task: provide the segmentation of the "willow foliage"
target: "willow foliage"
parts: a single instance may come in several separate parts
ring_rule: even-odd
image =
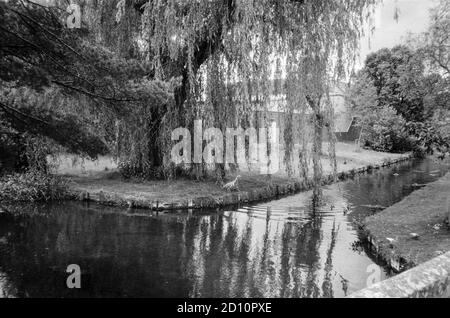
[[[177,76],[182,78],[180,89],[175,91],[176,102],[172,113],[183,115],[166,117],[164,122],[173,128],[182,125],[191,127],[194,119],[204,119],[206,125],[219,128],[242,125],[253,125],[252,116],[256,110],[267,110],[272,96],[278,94],[271,83],[276,76],[285,79],[281,94],[286,96],[285,111],[289,116],[283,138],[287,144],[285,162],[289,172],[293,171],[291,164],[293,155],[300,155],[301,175],[307,176],[308,156],[313,157],[315,181],[319,182],[321,175],[320,155],[322,151],[322,132],[325,126],[329,132],[331,163],[336,170],[333,129],[333,112],[328,93],[332,82],[345,76],[353,67],[363,24],[372,12],[376,0],[217,0],[207,1],[155,0],[135,2],[142,14],[142,29],[141,38],[147,57],[155,66],[155,77],[164,80]],[[294,135],[301,139],[300,151],[294,152]],[[302,122],[298,126],[292,123],[294,113],[301,114]],[[306,130],[311,117],[314,129],[311,133]]]
[[[329,151],[332,168],[336,168],[333,131],[333,113],[328,92],[332,83],[346,75],[353,65],[363,24],[370,14],[376,0],[115,0],[80,1],[83,14],[83,28],[86,24],[91,38],[81,41],[81,32],[68,34],[73,38],[74,47],[95,62],[67,64],[82,69],[86,79],[70,78],[70,86],[52,75],[50,79],[53,83],[72,91],[77,90],[103,106],[105,113],[114,113],[116,121],[114,131],[119,159],[132,175],[156,168],[171,169],[169,154],[172,146],[170,131],[180,126],[192,128],[195,119],[203,119],[204,128],[217,127],[224,131],[226,127],[268,127],[268,118],[258,119],[255,112],[267,113],[275,95],[285,96],[284,111],[288,116],[283,135],[286,145],[284,161],[291,175],[297,169],[302,177],[308,176],[308,162],[313,161],[315,183],[320,184],[323,129],[329,133]],[[292,167],[293,156],[298,156],[299,167]],[[204,169],[202,165],[193,169],[203,174]],[[272,85],[274,79],[282,81],[283,85]],[[293,122],[294,114],[299,115],[300,123]],[[66,77],[66,69],[55,69]],[[174,96],[166,96],[167,89],[172,90]],[[216,165],[216,171],[224,170],[222,166]],[[32,57],[38,56],[33,50]]]

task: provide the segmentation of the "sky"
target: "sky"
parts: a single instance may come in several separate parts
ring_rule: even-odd
[[[416,33],[420,33],[426,30],[429,24],[429,9],[433,7],[437,4],[437,0],[385,0],[378,5],[374,17],[375,30],[370,37],[366,36],[361,39],[360,61],[359,66],[362,66],[367,55],[380,49],[386,47],[390,48],[403,42],[409,32]],[[401,11],[397,22],[394,18],[396,7]]]

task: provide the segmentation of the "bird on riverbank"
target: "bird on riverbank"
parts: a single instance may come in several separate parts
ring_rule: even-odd
[[[239,188],[239,183],[238,185],[239,180],[241,177],[239,174],[234,180],[234,181],[228,183],[223,186],[223,190],[224,189],[227,191],[240,191]]]
[[[397,242],[398,238],[397,236],[394,240],[394,238],[386,238],[386,239],[388,242],[390,247],[393,248],[395,243]]]
[[[410,238],[416,240],[418,240],[420,237],[420,235],[416,233],[410,233]]]

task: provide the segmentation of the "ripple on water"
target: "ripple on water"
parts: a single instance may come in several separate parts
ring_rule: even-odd
[[[0,221],[0,290],[6,291],[8,295],[22,295],[58,297],[118,297],[122,296],[155,297],[340,297],[366,287],[368,279],[375,273],[380,281],[390,274],[368,252],[353,221],[380,211],[373,206],[388,207],[418,188],[411,185],[431,183],[447,171],[429,160],[406,163],[389,169],[376,170],[370,175],[357,176],[352,180],[324,187],[322,201],[313,200],[311,191],[261,204],[250,205],[221,213],[216,211],[192,212],[169,214],[134,211],[125,214],[123,210],[75,203],[43,207],[41,213],[36,213],[31,217],[19,217]],[[88,274],[81,294],[72,293],[64,287],[64,265],[78,262]],[[32,276],[38,271],[39,277]],[[56,269],[60,276],[55,276]]]

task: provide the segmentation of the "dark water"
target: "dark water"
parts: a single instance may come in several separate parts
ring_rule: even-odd
[[[411,184],[423,184],[436,180],[449,169],[428,160],[416,161],[357,177],[353,180],[329,186],[324,191],[324,201],[316,207],[312,202],[312,193],[308,192],[263,204],[227,212],[152,214],[140,211],[128,211],[75,203],[60,205],[21,208],[23,215],[15,216],[0,213],[0,297],[268,297],[340,297],[366,287],[368,280],[385,278],[390,275],[374,257],[368,255],[353,221],[376,212],[364,205],[390,206],[418,188]],[[68,264],[78,264],[82,269],[81,290],[70,290],[66,286]],[[267,209],[272,213],[267,220]]]

